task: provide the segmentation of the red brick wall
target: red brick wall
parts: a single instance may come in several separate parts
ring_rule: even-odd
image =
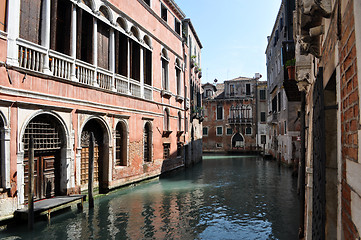
[[[342,164],[342,190],[341,205],[342,225],[345,239],[355,239],[359,237],[359,235],[351,217],[351,190],[346,177],[346,159],[357,162],[358,160],[358,139],[357,135],[359,114],[358,97],[358,89],[357,66],[356,49],[353,8],[353,0],[350,0],[347,5],[341,22],[341,39],[339,49],[340,54],[341,80],[341,130]]]

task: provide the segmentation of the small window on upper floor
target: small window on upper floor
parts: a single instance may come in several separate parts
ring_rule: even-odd
[[[260,92],[260,100],[266,100],[266,90],[265,89],[261,89]]]
[[[161,18],[165,21],[167,21],[167,8],[163,5],[161,5]]]
[[[251,85],[250,84],[246,84],[246,95],[251,95]]]
[[[180,21],[178,21],[175,17],[175,30],[180,36],[181,32],[181,25]]]
[[[149,6],[151,6],[151,1],[149,0],[142,0]]]

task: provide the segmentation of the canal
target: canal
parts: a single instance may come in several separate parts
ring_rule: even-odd
[[[119,190],[95,199],[95,208],[89,211],[86,204],[83,212],[70,211],[51,218],[51,222],[36,222],[34,232],[28,233],[26,226],[10,227],[0,233],[0,239],[128,239],[263,239],[298,239],[299,204],[297,194],[297,180],[293,178],[291,169],[281,166],[276,161],[264,161],[261,157],[233,156],[205,156],[202,163],[184,171],[178,171],[156,180]]]

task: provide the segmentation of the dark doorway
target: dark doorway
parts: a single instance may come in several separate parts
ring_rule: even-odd
[[[31,120],[25,130],[25,133],[23,138],[24,148],[24,185],[25,183],[24,194],[26,200],[28,195],[29,171],[29,144],[30,136],[32,136],[34,140],[34,196],[36,200],[53,197],[61,194],[60,184],[61,172],[61,150],[64,144],[64,135],[57,120],[52,115],[42,114]]]
[[[92,132],[95,138],[94,153],[94,187],[99,186],[100,191],[107,188],[107,182],[106,177],[108,175],[104,174],[105,170],[104,160],[106,151],[105,152],[104,135],[104,129],[102,125],[97,120],[93,119],[87,122],[84,127],[81,136],[81,184],[82,188],[87,186],[88,182],[89,160],[89,152],[90,136]]]

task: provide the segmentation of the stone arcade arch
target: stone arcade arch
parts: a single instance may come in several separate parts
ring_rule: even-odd
[[[106,127],[104,123],[100,119],[94,118],[90,118],[84,125],[81,132],[81,137],[80,141],[81,145],[81,150],[80,183],[82,189],[86,189],[88,185],[88,178],[89,164],[88,166],[89,158],[89,150],[90,136],[92,132],[95,138],[94,157],[94,188],[99,187],[99,191],[102,192],[107,191],[108,187],[109,153],[109,135]]]
[[[66,188],[67,176],[66,169],[67,135],[62,123],[56,115],[51,113],[42,113],[33,117],[28,123],[22,135],[22,139],[24,155],[24,190],[23,194],[26,202],[28,193],[29,171],[28,173],[29,153],[29,144],[30,136],[32,136],[34,141],[34,196],[36,200],[53,197],[53,196],[66,194],[67,189]]]

